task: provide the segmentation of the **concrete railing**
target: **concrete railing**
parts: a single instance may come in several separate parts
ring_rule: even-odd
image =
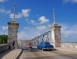
[[[0,44],[0,52],[2,52],[9,49],[9,44]]]
[[[68,43],[64,42],[62,44],[61,42],[61,47],[72,48],[77,48],[77,42],[66,42]]]

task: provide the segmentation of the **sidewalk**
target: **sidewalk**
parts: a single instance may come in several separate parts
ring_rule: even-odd
[[[64,47],[66,48],[62,47],[58,47],[55,49],[60,50],[61,50],[73,52],[77,53],[77,48],[68,48]]]
[[[13,50],[8,53],[3,57],[0,59],[17,59],[21,53],[22,51],[22,49],[16,49],[14,50]]]

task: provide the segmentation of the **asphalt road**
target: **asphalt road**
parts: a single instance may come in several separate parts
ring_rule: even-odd
[[[59,51],[61,50],[57,51],[59,50],[49,51],[43,51],[36,49],[38,48],[33,48],[32,52],[31,50],[30,52],[27,48],[25,49],[24,49],[22,54],[21,55],[19,59],[77,59],[77,53],[73,52],[68,52],[70,51],[66,52],[68,51]]]

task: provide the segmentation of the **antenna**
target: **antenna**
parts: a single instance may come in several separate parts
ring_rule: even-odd
[[[16,9],[16,4],[14,4],[14,19],[15,21],[15,17]]]
[[[56,23],[56,19],[54,9],[53,7],[53,13],[54,25]]]

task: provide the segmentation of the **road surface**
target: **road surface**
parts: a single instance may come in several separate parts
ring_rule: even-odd
[[[21,55],[19,59],[77,59],[77,53],[73,52],[71,52],[67,51],[69,52],[65,51],[56,50],[52,51],[42,51],[35,48],[32,50],[32,52],[27,49],[24,49],[22,54]]]

